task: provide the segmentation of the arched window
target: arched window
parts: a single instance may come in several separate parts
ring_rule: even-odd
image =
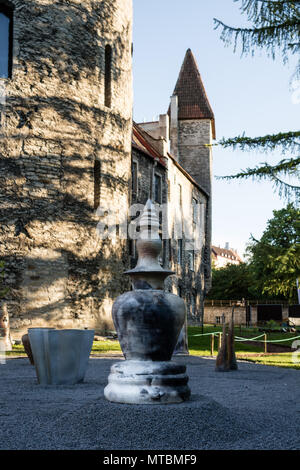
[[[105,46],[105,106],[110,108],[111,107],[112,95],[111,88],[112,88],[111,84],[112,80],[112,49],[110,45]]]
[[[95,160],[94,163],[94,209],[96,210],[99,208],[100,204],[101,181],[101,164],[99,160]]]
[[[12,75],[12,69],[13,47],[13,9],[6,4],[0,2],[0,78],[10,78]]]

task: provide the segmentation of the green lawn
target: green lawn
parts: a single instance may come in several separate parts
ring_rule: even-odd
[[[296,369],[300,369],[300,353],[298,356],[299,364],[293,363],[293,356],[290,352],[264,356],[260,355],[264,352],[264,345],[262,342],[259,346],[254,345],[250,342],[243,344],[240,342],[236,342],[235,345],[237,358],[257,363],[281,367],[288,367]],[[210,343],[210,336],[195,336],[203,333],[201,327],[188,327],[189,345],[189,350],[191,355],[200,356],[211,356]],[[103,354],[107,354],[121,352],[119,342],[115,340],[107,340],[94,342],[92,350],[92,355]],[[235,327],[235,336],[246,338],[252,338],[261,334],[255,327],[250,329]],[[291,341],[287,341],[288,339],[300,335],[296,333],[279,333],[274,333],[268,334],[267,339],[270,340],[287,339],[282,344],[291,345]],[[12,356],[18,355],[19,356],[26,355],[22,345],[14,345],[12,351],[6,354]],[[223,327],[216,327],[204,325],[204,333],[221,332]],[[215,337],[215,342],[214,355],[217,355],[218,347],[218,337]]]
[[[248,356],[238,355],[239,359],[247,360],[249,362],[253,362],[257,364],[260,364],[272,366],[290,368],[300,370],[300,354],[298,357],[298,362],[296,365],[293,361],[293,353],[279,353],[281,354],[276,354],[268,356],[258,356],[250,357]]]
[[[237,358],[256,363],[281,367],[289,367],[295,369],[300,369],[300,353],[298,357],[299,363],[295,364],[293,361],[293,354],[289,352],[265,356],[261,356],[264,352],[264,344],[262,343],[258,346],[251,344],[251,342],[245,343],[235,341],[235,349]],[[210,336],[194,336],[202,333],[202,327],[188,327],[189,345],[189,350],[191,355],[202,356],[211,356],[210,345]],[[286,341],[278,344],[291,346],[292,342],[287,339],[299,336],[299,333],[284,333],[278,332],[267,334],[267,340],[277,340],[286,339]],[[244,338],[252,338],[264,334],[254,327],[250,329],[235,327],[235,335]],[[204,326],[204,333],[218,332],[222,331],[222,327]],[[215,355],[217,354],[218,342],[218,338],[215,336]],[[247,356],[250,352],[251,356]],[[258,339],[263,341],[263,338]]]

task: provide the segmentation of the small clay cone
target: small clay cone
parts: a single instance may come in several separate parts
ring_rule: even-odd
[[[227,360],[228,364],[227,365],[229,370],[237,370],[238,368],[235,352],[234,335],[234,308],[233,306],[232,312],[232,316],[229,325],[229,330],[227,340]]]
[[[224,317],[222,340],[221,347],[218,353],[218,355],[216,361],[216,366],[215,368],[216,372],[225,372],[229,371],[227,356],[227,341],[226,326],[225,319]]]
[[[0,338],[4,338],[5,346],[5,350],[7,351],[11,351],[12,349],[12,343],[10,333],[10,329],[9,316],[6,303],[3,303],[2,306],[0,313]]]
[[[30,343],[29,336],[30,335],[26,334],[22,336],[22,342],[23,346],[31,364],[32,365],[34,365],[34,360]]]

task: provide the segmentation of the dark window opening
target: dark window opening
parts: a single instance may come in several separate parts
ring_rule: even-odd
[[[0,4],[0,78],[11,78],[12,74],[13,46],[13,8],[3,4]]]
[[[172,254],[173,256],[172,247],[172,241],[173,240],[169,239],[168,244],[169,258],[169,262],[172,263],[173,258]]]
[[[162,200],[162,185],[161,176],[156,174],[155,175],[155,202],[161,204]]]
[[[177,260],[179,265],[182,266],[183,262],[183,241],[184,240],[180,239],[179,238],[178,243]]]
[[[132,199],[136,199],[137,198],[138,188],[138,166],[137,162],[133,161],[132,164]]]
[[[112,49],[110,45],[105,46],[105,106],[111,108],[112,96],[111,90],[112,86]]]
[[[195,255],[194,251],[190,251],[188,254],[188,258],[189,266],[190,271],[194,271],[195,269]]]
[[[194,198],[192,199],[193,215],[193,223],[195,223],[196,224],[198,220],[198,201]]]
[[[163,240],[163,267],[167,268],[169,263],[167,262],[169,261],[168,254],[168,242],[167,240]]]
[[[183,208],[182,207],[182,188],[181,184],[178,184],[178,201],[179,209]]]
[[[94,209],[97,210],[100,205],[100,199],[101,179],[101,164],[99,160],[95,160],[94,165]]]

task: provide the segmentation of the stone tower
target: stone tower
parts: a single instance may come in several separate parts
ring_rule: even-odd
[[[210,289],[211,265],[211,231],[212,209],[212,149],[211,145],[216,136],[214,114],[211,107],[192,51],[188,48],[184,60],[174,92],[171,98],[171,102],[169,110],[170,122],[170,142],[171,152],[178,162],[193,178],[207,194],[208,200],[206,207],[200,207],[205,213],[206,222],[204,259],[205,257],[205,293]]]
[[[69,327],[110,326],[110,308],[113,299],[126,288],[121,274],[128,265],[125,240],[100,239],[96,231],[100,212],[96,213],[99,206],[104,210],[117,207],[126,215],[129,203],[129,190],[132,119],[132,73],[131,60],[132,38],[132,0],[30,0],[5,0],[0,15],[9,24],[8,35],[7,67],[2,65],[0,84],[1,89],[0,184],[1,190],[0,209],[0,260],[5,261],[5,281],[10,290],[6,297],[13,327],[44,326]]]

